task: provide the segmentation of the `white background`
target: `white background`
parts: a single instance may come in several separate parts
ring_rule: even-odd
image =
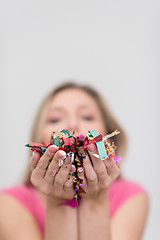
[[[146,188],[150,196],[150,212],[143,240],[160,239],[159,223],[160,219],[160,198],[159,183],[160,161],[158,153],[159,147],[160,121],[159,102],[160,72],[159,68],[160,60],[160,0],[138,0],[130,1],[126,0],[104,1],[100,0],[62,1],[49,0],[43,1],[30,0],[24,1],[0,0],[0,103],[1,107],[0,130],[0,147],[1,153],[0,164],[0,188],[10,186],[20,181],[23,172],[27,165],[27,151],[24,146],[28,141],[32,121],[36,110],[46,93],[58,83],[70,79],[91,85],[101,92],[109,103],[115,115],[127,132],[129,145],[128,152],[122,168],[123,173],[127,178],[138,182]]]

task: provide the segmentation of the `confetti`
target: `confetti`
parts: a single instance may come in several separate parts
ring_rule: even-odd
[[[79,197],[79,193],[85,193],[85,192],[81,187],[85,185],[83,182],[83,180],[78,177],[78,169],[82,169],[83,167],[83,162],[86,157],[86,149],[88,144],[94,143],[96,144],[98,152],[98,154],[92,154],[97,158],[103,160],[107,159],[108,158],[113,158],[116,164],[118,165],[118,163],[121,159],[120,155],[115,156],[115,152],[117,148],[114,144],[114,142],[111,143],[106,140],[120,133],[119,131],[115,131],[105,136],[104,137],[95,130],[89,130],[87,135],[86,136],[81,134],[81,135],[75,137],[74,135],[75,131],[71,135],[70,132],[66,129],[61,130],[63,131],[53,131],[50,138],[50,145],[46,145],[43,141],[42,145],[41,143],[37,143],[30,141],[30,143],[25,145],[25,146],[30,148],[32,152],[33,151],[36,151],[40,152],[42,156],[43,155],[48,147],[53,144],[57,146],[57,151],[62,150],[66,152],[66,158],[64,159],[60,159],[59,162],[59,167],[61,167],[64,162],[67,163],[71,161],[74,166],[75,166],[76,170],[76,171],[72,173],[73,178],[73,182],[74,188],[76,192],[75,196],[77,203],[80,201]],[[48,165],[49,165],[51,161],[50,159]]]

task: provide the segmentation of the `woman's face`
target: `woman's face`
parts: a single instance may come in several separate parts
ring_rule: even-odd
[[[101,112],[95,100],[88,94],[84,91],[79,89],[74,89],[70,89],[62,90],[53,97],[47,108],[47,114],[46,119],[42,133],[42,140],[47,144],[49,144],[51,133],[54,131],[60,131],[63,129],[68,129],[71,133],[75,130],[75,136],[82,134],[86,135],[88,132],[88,130],[96,130],[103,135],[105,135],[106,131],[103,117]]]

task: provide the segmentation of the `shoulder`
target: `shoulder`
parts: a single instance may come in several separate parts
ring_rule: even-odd
[[[34,233],[35,239],[40,240],[41,236],[39,229],[38,229],[36,221],[27,209],[14,198],[9,195],[2,193],[0,195],[0,238],[3,239],[11,239],[16,240],[25,239],[30,238],[28,239],[33,239],[32,236]]]
[[[13,198],[17,200],[17,201],[31,212],[33,212],[33,206],[36,201],[37,203],[36,193],[35,189],[33,187],[24,185],[18,185],[10,187],[1,190],[0,192],[0,196],[2,199],[5,198],[9,199]]]
[[[0,195],[5,194],[14,196],[18,198],[26,197],[30,195],[35,191],[33,187],[24,185],[25,184],[20,184],[22,185],[17,185],[5,188],[0,190]]]
[[[127,189],[127,193],[131,193],[131,192],[133,193],[139,191],[146,191],[146,189],[142,185],[135,181],[123,178],[118,178],[120,179],[115,180],[111,186],[109,190],[112,194],[116,189],[116,191],[120,190],[118,191],[122,191],[126,192]]]
[[[112,217],[111,226],[113,234],[113,239],[141,239],[144,231],[147,218],[149,209],[149,195],[146,189],[141,185],[136,182],[122,179],[121,180],[117,180],[110,190],[110,194],[113,194],[115,198],[114,201],[117,201],[117,203],[114,203],[115,205],[112,210]],[[115,191],[115,196],[114,194]],[[120,238],[118,237],[121,236]]]
[[[110,187],[108,193],[109,200],[110,204],[110,213],[112,217],[118,209],[128,200],[132,198],[133,196],[141,194],[141,196],[146,196],[147,200],[149,197],[149,195],[147,191],[142,185],[135,181],[129,180],[122,178],[121,179],[117,179]]]
[[[38,208],[42,208],[43,206],[43,204],[40,199],[35,188],[31,186],[23,185],[18,185],[10,187],[0,190],[0,196],[5,195],[9,196],[15,199],[30,211],[34,214],[36,209]]]
[[[36,213],[38,210],[34,209],[36,196],[36,192],[32,187],[28,187],[24,185],[19,185],[21,186],[16,186],[0,190],[0,238],[2,235],[4,239],[9,239],[10,234],[14,232],[15,236],[15,238],[13,235],[12,239],[20,239],[24,239],[23,234],[24,231],[28,231],[28,234],[26,236],[30,237],[30,233],[34,233],[38,240],[40,237],[40,229],[38,225],[38,222]],[[17,231],[13,230],[17,229]]]

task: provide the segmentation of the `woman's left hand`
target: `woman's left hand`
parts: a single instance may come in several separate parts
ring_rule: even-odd
[[[97,154],[97,148],[95,144],[94,143],[87,146],[87,148],[88,154],[87,152],[86,157],[83,161],[83,169],[82,167],[78,169],[78,177],[83,180],[84,186],[80,187],[87,193],[81,193],[80,196],[85,200],[90,200],[97,201],[106,198],[107,191],[109,187],[116,179],[119,176],[120,172],[119,168],[116,163],[115,163],[113,158],[108,158],[110,159],[102,160],[97,158],[92,154]]]

